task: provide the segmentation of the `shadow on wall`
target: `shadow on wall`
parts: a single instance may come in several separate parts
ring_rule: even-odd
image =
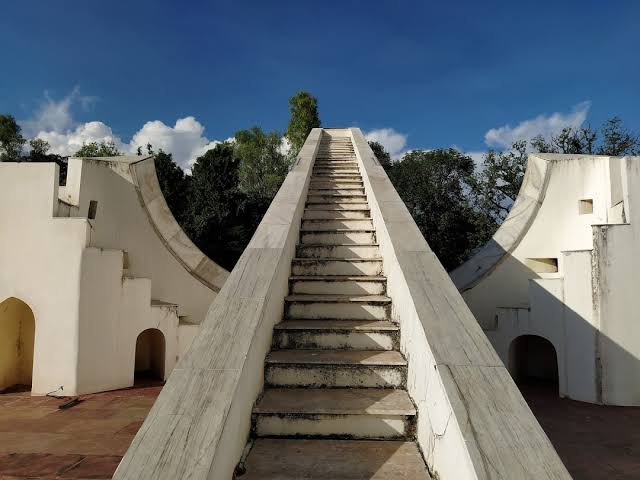
[[[633,318],[617,319],[599,317],[597,310],[599,300],[597,296],[598,287],[592,285],[591,250],[564,253],[559,265],[557,259],[527,259],[527,265],[503,250],[503,257],[492,270],[473,286],[461,291],[466,301],[514,379],[519,382],[525,377],[557,381],[560,396],[593,403],[616,405],[640,405],[640,359],[602,331],[601,327],[617,322],[627,322],[631,334]],[[570,262],[573,255],[581,259],[590,274],[584,275],[579,271],[563,271],[563,266]],[[578,298],[592,302],[581,314],[565,303],[567,296]],[[489,295],[496,297],[492,319],[478,305]],[[509,281],[499,280],[489,289],[482,289],[482,283],[495,274],[504,275],[506,269]],[[523,293],[523,284],[527,285],[529,305],[519,305]],[[623,382],[621,372],[626,372]],[[540,265],[546,266],[542,271]]]
[[[32,383],[33,362],[35,337],[35,319],[31,308],[25,303],[17,298],[11,297],[0,303],[0,393],[16,389],[23,390]]]

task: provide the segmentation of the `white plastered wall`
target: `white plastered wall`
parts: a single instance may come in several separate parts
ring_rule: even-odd
[[[621,223],[630,221],[629,202],[623,203],[623,192],[630,188],[626,176],[631,175],[621,165],[622,159],[602,156],[534,155],[533,163],[544,161],[545,178],[538,207],[528,225],[524,225],[516,245],[497,260],[489,272],[474,282],[462,281],[461,271],[470,272],[475,258],[452,273],[467,303],[487,334],[503,361],[507,365],[509,347],[514,339],[521,335],[538,335],[550,341],[554,346],[558,358],[559,390],[561,395],[586,402],[622,404],[619,395],[608,395],[607,377],[620,388],[621,381],[613,382],[621,360],[611,360],[611,355],[603,353],[605,343],[629,365],[635,365],[633,354],[623,353],[634,347],[618,348],[611,345],[631,342],[629,335],[612,341],[631,325],[629,312],[616,310],[615,305],[634,304],[631,295],[625,296],[625,285],[634,285],[629,271],[622,273],[632,261],[633,240],[629,238],[617,242],[613,249],[611,241],[606,255],[594,251],[594,240],[603,229],[609,231],[608,238],[618,239],[630,227]],[[527,259],[556,258],[558,263],[558,273],[540,273],[529,268]],[[580,211],[580,200],[593,200],[593,212],[585,214]],[[620,267],[610,267],[616,258]],[[607,325],[618,333],[607,332]],[[606,223],[609,227],[597,227]]]
[[[19,298],[33,310],[36,325],[32,393],[38,395],[54,391],[60,394],[72,395],[125,387],[133,384],[136,338],[146,328],[156,328],[163,333],[166,345],[165,376],[169,375],[180,353],[185,351],[197,333],[197,329],[216,293],[184,266],[189,260],[179,260],[158,232],[158,228],[171,229],[175,235],[183,233],[167,210],[155,212],[153,219],[165,222],[162,226],[152,225],[152,217],[145,208],[157,208],[164,200],[156,187],[154,207],[144,203],[130,175],[131,163],[141,160],[136,157],[106,160],[70,159],[66,186],[58,188],[58,170],[56,164],[0,163],[0,224],[8,227],[0,230],[0,301],[11,297]],[[197,252],[206,277],[221,285],[228,274],[192,247],[183,251],[194,259]],[[156,180],[153,160],[149,159],[144,170],[146,181]],[[97,201],[97,213],[95,219],[87,219],[90,201]],[[179,328],[178,315],[183,316],[188,328]],[[179,341],[181,331],[187,336]]]
[[[12,296],[26,303],[33,312],[35,320],[35,337],[32,388],[34,394],[44,394],[64,387],[63,394],[74,394],[77,387],[76,369],[78,353],[78,342],[80,278],[83,251],[88,239],[88,224],[85,219],[54,218],[57,206],[58,167],[54,164],[0,163],[0,290],[0,302]]]

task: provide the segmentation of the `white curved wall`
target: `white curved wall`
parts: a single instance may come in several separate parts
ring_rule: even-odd
[[[43,394],[54,391],[67,396],[130,386],[133,382],[135,343],[138,334],[148,328],[160,328],[166,339],[165,373],[168,377],[181,350],[187,348],[215,295],[228,273],[206,257],[187,240],[176,243],[182,232],[169,211],[159,189],[152,158],[119,157],[110,159],[70,159],[67,186],[58,188],[58,169],[54,163],[0,163],[0,272],[0,302],[12,296],[23,301],[33,310],[36,325],[32,393]],[[131,166],[142,163],[137,173],[148,182],[141,188],[133,179]],[[94,220],[87,218],[91,200],[98,203]],[[188,263],[197,258],[197,263],[192,269]],[[178,337],[183,329],[187,333],[182,340]],[[168,240],[161,234],[172,231]],[[183,325],[179,324],[178,316],[183,317]]]
[[[623,192],[629,187],[625,164],[637,165],[638,160],[599,156],[532,154],[529,167],[545,173],[538,206],[529,210],[531,221],[519,223],[519,228],[513,235],[517,240],[499,255],[493,255],[489,269],[481,252],[450,275],[506,365],[510,343],[520,335],[531,334],[542,336],[553,343],[558,357],[559,387],[561,395],[588,402],[621,404],[607,393],[609,388],[602,380],[622,368],[621,361],[607,361],[600,346],[606,342],[611,350],[628,360],[640,353],[640,341],[631,346],[612,340],[603,325],[623,324],[630,327],[634,314],[624,307],[625,312],[602,311],[604,296],[619,291],[622,285],[635,284],[631,275],[618,274],[615,281],[603,282],[603,270],[609,269],[614,259],[610,248],[605,259],[594,250],[594,235],[603,223],[616,230],[625,228],[622,223],[630,220],[628,201],[624,203]],[[557,259],[557,272],[540,272],[528,259]],[[629,250],[634,244],[630,238],[624,247],[617,245],[614,250],[625,253],[627,263],[633,256]],[[580,207],[580,200],[592,199],[593,211],[585,214]],[[505,223],[518,224],[511,215]],[[611,301],[607,304],[623,305],[622,301]],[[603,260],[603,268],[598,268],[598,259]],[[522,214],[514,208],[513,217]],[[632,403],[640,402],[638,395]],[[633,360],[627,364],[637,366]]]

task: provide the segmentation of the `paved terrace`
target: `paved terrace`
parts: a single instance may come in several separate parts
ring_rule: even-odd
[[[31,397],[29,392],[23,392],[0,394],[0,480],[28,479],[110,479],[117,466],[141,425],[160,391],[161,386],[151,385],[84,396],[80,404],[65,410],[57,409],[65,400],[48,397]]]
[[[25,393],[0,395],[0,480],[31,479],[35,480],[70,479],[110,479],[118,464],[159,392],[160,387],[150,386],[87,396],[82,404],[65,411],[57,410],[60,400],[30,396]],[[529,384],[521,387],[527,401],[575,480],[634,480],[640,477],[640,408],[606,407],[557,398],[553,390],[542,384]]]

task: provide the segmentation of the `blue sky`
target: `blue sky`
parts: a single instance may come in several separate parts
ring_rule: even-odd
[[[640,1],[622,1],[388,2],[252,2],[244,1],[222,2],[153,0],[135,1],[24,1],[3,3],[0,28],[3,50],[0,83],[0,112],[16,115],[29,135],[40,135],[61,151],[87,139],[112,137],[128,147],[133,137],[178,150],[181,164],[213,140],[223,140],[239,129],[255,125],[282,131],[288,119],[287,98],[301,88],[309,91],[319,98],[321,118],[325,126],[358,126],[366,132],[384,129],[376,134],[398,153],[407,148],[459,147],[470,152],[482,151],[490,144],[499,148],[514,136],[553,132],[563,124],[591,123],[595,127],[614,114],[622,117],[628,127],[640,131]]]

